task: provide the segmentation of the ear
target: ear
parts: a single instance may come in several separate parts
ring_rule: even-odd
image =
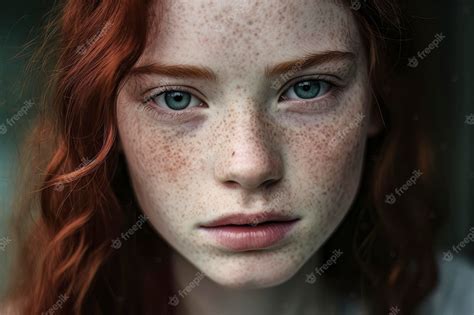
[[[370,113],[370,117],[368,129],[368,137],[373,137],[379,134],[383,129],[385,125],[381,111],[378,104],[374,101],[371,106]]]

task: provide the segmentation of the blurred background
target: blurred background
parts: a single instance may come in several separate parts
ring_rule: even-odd
[[[430,124],[434,127],[430,131],[434,140],[434,153],[438,162],[436,166],[437,180],[441,193],[432,198],[448,206],[449,212],[440,236],[439,251],[443,252],[466,237],[474,223],[474,60],[474,0],[433,1],[417,0],[404,4],[407,16],[413,35],[407,42],[412,56],[425,49],[441,33],[444,38],[440,43],[438,48],[434,49],[414,67],[405,66],[402,74],[411,84],[415,84],[419,93],[416,97],[424,104],[426,117],[423,112],[411,118],[421,122],[425,119],[431,119]],[[47,0],[19,0],[13,1],[3,0],[0,5],[0,292],[4,286],[6,279],[7,258],[15,245],[15,241],[8,230],[8,220],[12,210],[10,204],[15,187],[14,180],[16,176],[19,145],[34,116],[36,99],[27,92],[21,92],[21,84],[29,79],[22,74],[23,68],[31,51],[24,45],[37,36],[45,16],[55,1]],[[463,250],[462,255],[471,259],[474,252],[474,242],[470,242]],[[401,62],[408,64],[408,56],[401,56]]]
[[[35,113],[35,106],[30,101],[35,101],[31,95],[22,91],[23,80],[28,80],[22,73],[30,53],[22,48],[39,33],[42,18],[49,9],[54,1],[38,0],[27,0],[7,1],[0,2],[0,292],[6,284],[7,260],[15,243],[8,229],[11,210],[11,202],[15,188],[14,179],[16,175],[16,162],[19,158],[18,149],[26,128],[28,128]]]

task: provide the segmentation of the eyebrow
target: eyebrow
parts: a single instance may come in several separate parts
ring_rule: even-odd
[[[308,54],[302,58],[283,62],[278,64],[271,67],[266,67],[265,72],[265,76],[271,77],[287,73],[291,71],[295,72],[307,68],[314,66],[332,62],[346,61],[351,61],[355,59],[355,54],[351,52],[339,51],[327,51],[320,53],[312,53]]]
[[[154,63],[148,65],[136,67],[131,69],[130,76],[137,76],[153,74],[162,75],[180,78],[188,78],[203,79],[215,81],[217,80],[216,74],[211,70],[205,67],[194,66],[190,65],[167,65],[158,63]]]
[[[351,52],[337,51],[327,51],[320,53],[311,53],[301,58],[283,62],[269,67],[270,66],[265,67],[265,74],[267,77],[271,77],[286,73],[290,71],[297,71],[314,66],[326,63],[348,60],[352,60],[355,58],[355,54]],[[138,76],[154,74],[180,78],[186,78],[203,79],[213,81],[217,81],[217,75],[210,69],[206,67],[178,64],[180,65],[168,65],[157,63],[131,68],[130,76]]]

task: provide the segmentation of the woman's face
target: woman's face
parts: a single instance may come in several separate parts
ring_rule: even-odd
[[[164,17],[151,28],[151,37],[146,49],[118,97],[118,125],[121,143],[129,168],[133,187],[141,208],[160,235],[182,255],[211,279],[222,285],[238,288],[252,288],[274,286],[290,278],[325,242],[345,216],[357,192],[370,120],[370,101],[365,51],[350,8],[335,1],[323,0],[228,1],[196,0],[174,0],[164,4]],[[249,226],[234,230],[230,226],[213,229],[200,226],[233,214],[256,215]],[[267,220],[273,214],[285,215],[290,219],[300,219],[291,223],[274,223],[270,229],[258,222]]]

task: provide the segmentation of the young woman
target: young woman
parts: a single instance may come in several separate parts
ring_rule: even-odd
[[[55,50],[45,56],[46,64],[56,60],[38,121],[28,148],[32,153],[28,183],[34,184],[32,197],[19,203],[15,211],[20,248],[7,301],[12,314],[209,314],[214,315],[253,314],[415,314],[437,286],[437,264],[433,245],[436,210],[429,202],[431,166],[429,147],[418,126],[405,122],[417,105],[383,101],[388,69],[395,68],[389,53],[401,29],[398,9],[391,0],[360,1],[304,0],[290,1],[131,0],[69,1],[60,5],[57,22],[49,25],[47,43]],[[411,188],[400,190],[408,180]],[[468,306],[460,300],[456,307]]]

